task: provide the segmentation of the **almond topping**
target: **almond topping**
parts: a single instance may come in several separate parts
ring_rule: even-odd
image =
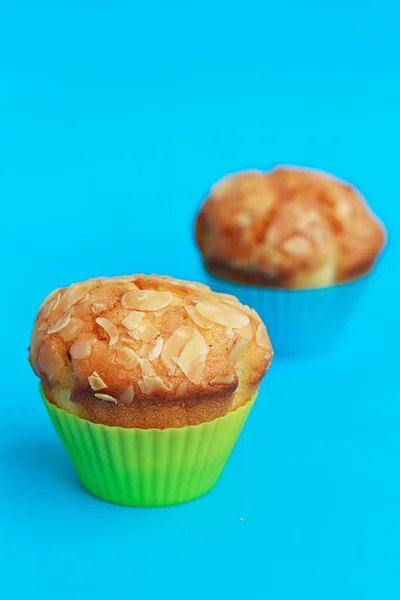
[[[129,282],[133,282],[136,280],[136,276],[132,275],[126,275],[124,276],[118,276],[114,277],[106,278],[110,283],[115,282],[120,282],[124,283]]]
[[[149,376],[157,376],[157,374],[150,362],[147,358],[142,358],[141,360],[140,358],[140,363],[142,371],[143,374]]]
[[[265,325],[262,323],[260,323],[257,329],[256,334],[256,341],[259,346],[266,349],[270,349],[271,345],[270,342]]]
[[[271,351],[267,351],[267,353],[265,355],[265,360],[270,362],[272,358],[272,353]]]
[[[234,373],[229,373],[221,375],[220,375],[213,378],[210,382],[210,384],[228,384],[232,383],[235,379],[235,377]]]
[[[81,332],[84,327],[84,323],[81,319],[75,318],[71,318],[69,323],[60,331],[60,335],[64,341],[70,341],[74,339]]]
[[[42,318],[47,319],[51,312],[56,309],[57,306],[59,302],[61,295],[60,291],[59,290],[56,296],[56,297],[49,301],[44,307],[42,313]]]
[[[206,329],[210,329],[214,326],[214,322],[208,319],[201,315],[195,306],[186,305],[184,308],[196,325],[202,328]]]
[[[117,399],[107,394],[99,393],[95,393],[94,395],[95,397],[105,401],[110,402],[117,403]]]
[[[151,361],[155,360],[160,356],[163,346],[164,342],[163,338],[159,337],[158,337],[154,343],[151,349],[148,354],[148,359]]]
[[[122,297],[122,305],[124,308],[148,311],[157,311],[167,306],[172,302],[173,296],[171,292],[164,292],[152,290],[131,290]]]
[[[134,339],[138,341],[140,341],[140,334],[138,330],[136,329],[132,330],[128,330],[127,332],[129,336],[130,336]]]
[[[190,282],[186,282],[186,286],[190,289],[191,289],[210,292],[210,288],[209,286],[202,283],[189,281]]]
[[[130,404],[133,402],[134,396],[134,390],[132,385],[131,385],[121,394],[119,398],[121,402],[126,404]]]
[[[336,216],[340,219],[347,220],[351,214],[352,212],[352,207],[350,203],[343,199],[339,199],[337,203],[336,202],[335,210]]]
[[[107,308],[105,304],[101,303],[93,303],[92,307],[92,311],[96,316],[100,314],[106,310]]]
[[[42,311],[43,308],[60,294],[61,294],[61,292],[60,288],[54,290],[49,294],[48,294],[41,304],[38,309],[38,312]]]
[[[177,366],[171,357],[179,357],[188,341],[196,334],[196,330],[189,327],[181,327],[175,330],[164,344],[161,354],[161,359],[169,375],[174,375]]]
[[[218,296],[219,298],[223,299],[224,303],[238,307],[242,306],[237,297],[233,295],[225,293],[219,293]]]
[[[238,213],[235,218],[235,223],[240,227],[245,228],[249,227],[252,223],[251,217],[246,213]]]
[[[120,364],[126,368],[124,369],[130,370],[134,369],[139,363],[139,357],[133,349],[125,347],[118,350],[116,356],[116,362]]]
[[[77,341],[72,344],[70,350],[70,354],[73,359],[83,359],[87,358],[91,355],[92,347],[90,341]]]
[[[312,246],[309,240],[302,236],[298,235],[294,235],[286,240],[282,245],[282,249],[287,253],[291,255],[298,256],[307,256],[312,250]]]
[[[169,391],[169,388],[167,387],[159,376],[152,376],[144,375],[142,380],[138,380],[138,384],[142,392],[147,395],[151,394],[158,391]]]
[[[122,320],[122,324],[129,330],[132,330],[137,328],[140,324],[145,314],[146,313],[135,311],[131,311],[129,315]]]
[[[248,325],[242,328],[237,329],[237,331],[241,337],[247,340],[251,341],[254,335],[254,330],[253,326],[250,322]]]
[[[149,342],[155,338],[160,334],[160,332],[154,325],[150,323],[150,324],[146,325],[145,329],[140,333],[141,340],[146,343]]]
[[[194,384],[199,384],[201,381],[205,364],[208,348],[206,343],[202,335],[198,333],[188,341],[179,358],[178,365],[187,378]]]
[[[143,343],[138,352],[139,356],[143,358],[148,358],[149,353],[151,348],[150,344]]]
[[[59,306],[60,310],[64,311],[68,309],[84,297],[93,286],[95,282],[89,281],[71,285],[63,294],[60,301]]]
[[[88,377],[88,380],[91,387],[94,391],[100,390],[106,388],[107,386],[96,371],[94,371],[91,376]]]
[[[50,339],[46,338],[41,345],[39,350],[38,357],[38,365],[41,372],[42,372],[50,379],[57,376],[58,374],[64,366],[64,362],[60,355],[53,349]]]
[[[248,346],[250,342],[247,339],[239,338],[235,343],[233,346],[229,355],[229,360],[234,364],[235,364],[243,352]]]
[[[57,333],[67,326],[71,318],[72,310],[73,309],[70,309],[59,317],[53,325],[48,328],[47,333],[49,335],[56,333]]]
[[[96,319],[96,323],[106,331],[110,338],[109,342],[109,346],[116,344],[119,338],[119,333],[117,327],[109,320],[108,319],[100,317]]]
[[[233,306],[211,301],[201,301],[196,306],[197,310],[201,313],[201,315],[214,322],[227,327],[240,328],[247,326],[250,321],[249,317],[244,312]]]
[[[189,384],[185,382],[181,382],[177,388],[175,393],[174,395],[175,399],[177,397],[181,397],[187,393],[188,387]]]

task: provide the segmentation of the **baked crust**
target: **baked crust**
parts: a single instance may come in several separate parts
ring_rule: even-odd
[[[53,291],[40,307],[33,331],[30,350],[30,364],[41,380],[46,396],[50,402],[93,422],[125,427],[155,428],[178,427],[198,424],[221,416],[247,402],[255,393],[272,360],[273,351],[264,325],[255,311],[242,305],[235,297],[213,293],[207,286],[160,276],[135,275],[119,278],[98,278]]]
[[[364,199],[353,187],[326,174],[311,170],[290,168],[277,168],[269,172],[254,171],[242,172],[226,177],[214,185],[199,213],[196,222],[196,239],[207,268],[218,277],[241,283],[271,287],[297,288],[320,287],[351,280],[368,272],[373,266],[385,243],[385,230],[369,209]]]

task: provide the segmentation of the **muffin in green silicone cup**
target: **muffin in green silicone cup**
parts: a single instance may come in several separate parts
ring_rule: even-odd
[[[271,362],[273,354],[266,328],[256,313],[233,297],[214,293],[206,286],[159,276],[134,275],[123,277],[94,279],[55,291],[42,303],[34,328],[30,350],[30,363],[41,380],[41,392],[51,419],[70,456],[81,482],[89,492],[107,501],[130,506],[166,506],[189,501],[206,493],[215,485],[229,457],[254,402],[259,385]]]

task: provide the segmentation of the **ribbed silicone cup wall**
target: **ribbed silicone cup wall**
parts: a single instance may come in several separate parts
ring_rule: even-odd
[[[83,486],[90,492],[101,499],[122,505],[142,507],[159,507],[183,503],[197,498],[208,492],[217,482],[243,427],[255,399],[249,400],[246,405],[210,422],[194,426],[163,430],[113,427],[93,423],[59,408],[47,401],[42,391],[42,396],[51,419],[70,457]]]

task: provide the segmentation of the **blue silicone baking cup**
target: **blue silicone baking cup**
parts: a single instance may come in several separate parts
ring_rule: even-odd
[[[264,288],[233,283],[216,277],[206,271],[207,282],[214,291],[234,295],[243,303],[248,305],[258,311],[266,326],[277,358],[297,358],[320,355],[330,351],[339,343],[355,309],[370,282],[371,274],[366,275],[350,282],[339,284],[324,288],[308,289],[286,289]]]

